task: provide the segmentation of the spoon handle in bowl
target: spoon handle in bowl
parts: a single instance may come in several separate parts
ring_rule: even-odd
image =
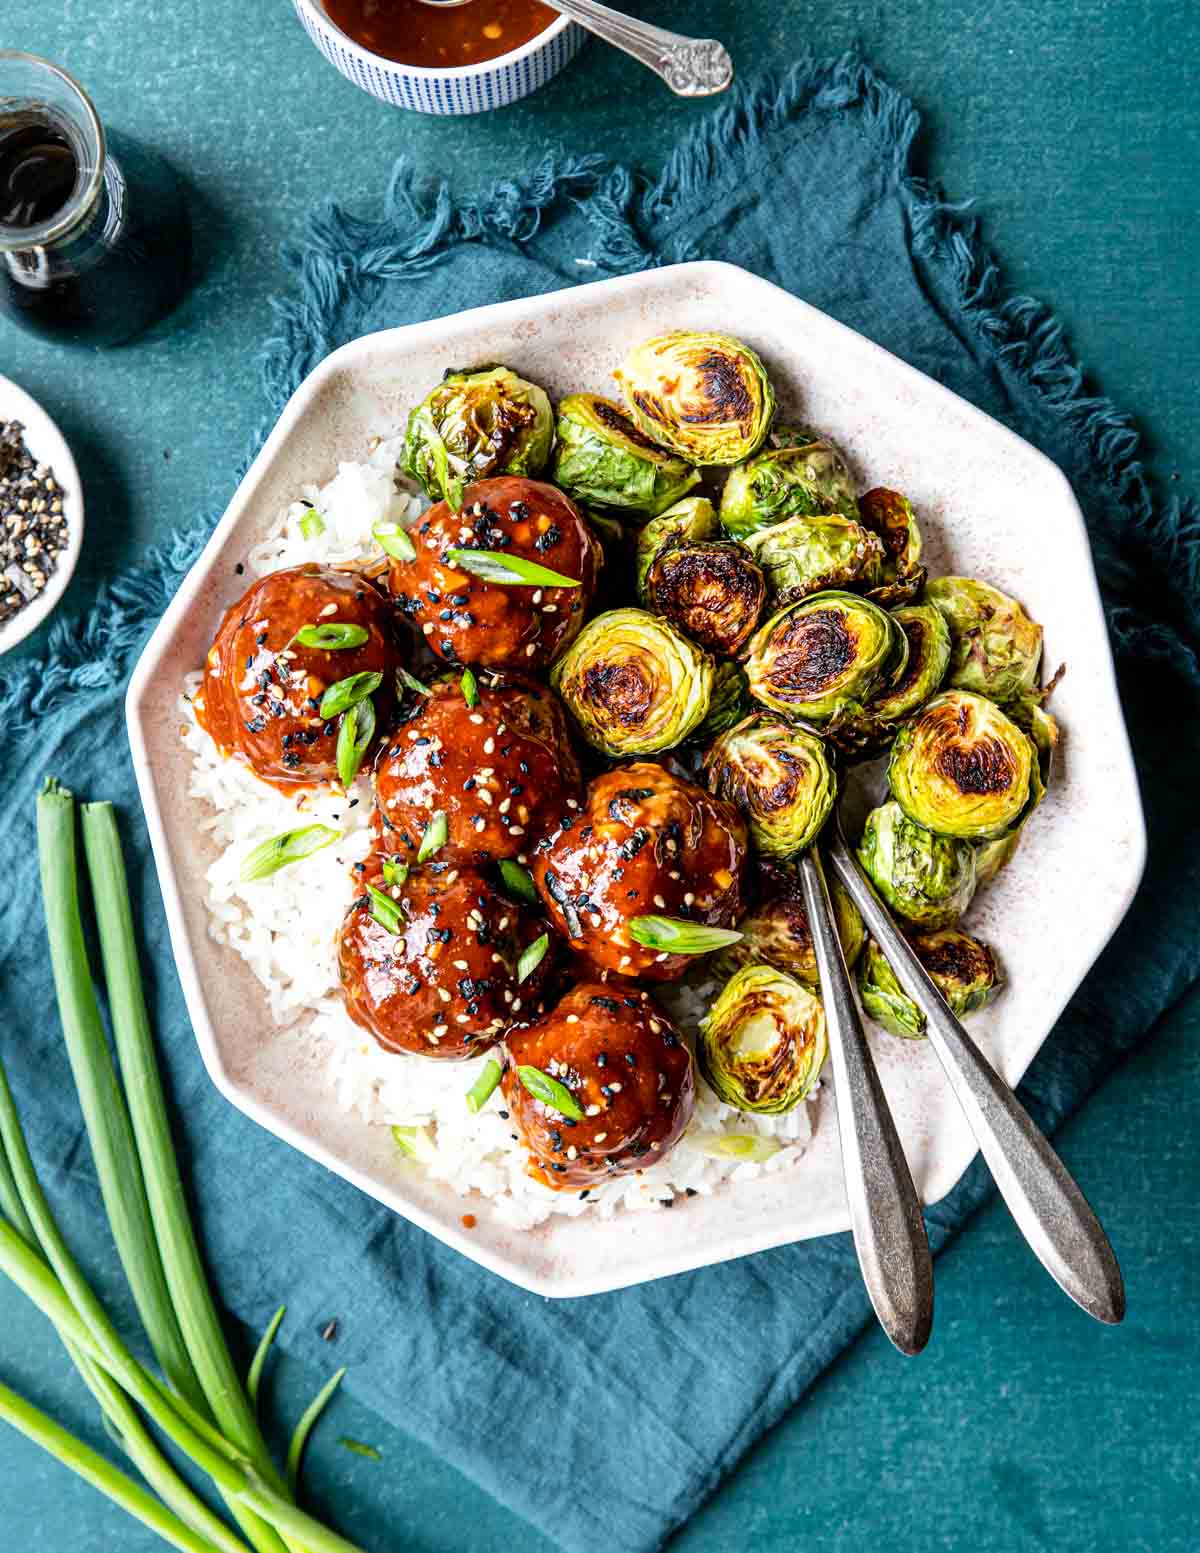
[[[921,1209],[908,1165],[869,1049],[832,916],[827,886],[814,848],[800,858],[799,871],[816,956],[828,1030],[845,1182],[855,1245],[867,1290],[879,1321],[893,1344],[902,1352],[911,1356],[923,1350],[931,1331],[933,1303],[932,1265]]]
[[[1073,1178],[1012,1091],[958,1021],[895,924],[839,835],[828,840],[828,858],[890,965],[900,985],[926,1017],[928,1037],[1009,1210],[1032,1250],[1064,1292],[1093,1317],[1108,1324],[1120,1323],[1125,1311],[1124,1287],[1118,1263],[1102,1226]]]
[[[629,54],[653,71],[679,96],[703,97],[724,91],[733,81],[733,65],[728,53],[720,42],[714,39],[698,39],[671,32],[622,13],[594,0],[547,0],[553,8],[613,46]]]

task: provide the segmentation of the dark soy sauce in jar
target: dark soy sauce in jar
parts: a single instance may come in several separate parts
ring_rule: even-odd
[[[110,133],[103,180],[88,200],[79,171],[83,151],[73,127],[49,109],[31,104],[0,113],[0,308],[25,330],[66,342],[101,346],[121,343],[139,335],[172,307],[186,287],[190,266],[190,225],[188,211],[175,173],[153,153],[122,136]],[[43,228],[63,214],[63,230],[47,238]],[[26,248],[20,234],[26,229],[34,240]]]

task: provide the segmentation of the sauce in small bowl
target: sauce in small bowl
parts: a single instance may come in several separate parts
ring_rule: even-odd
[[[559,14],[536,0],[478,0],[459,6],[432,6],[417,0],[323,0],[325,11],[337,27],[353,41],[379,57],[426,68],[468,66],[499,57],[529,42],[556,20]]]

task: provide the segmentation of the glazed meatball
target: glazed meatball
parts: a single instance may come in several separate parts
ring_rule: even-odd
[[[388,582],[398,607],[423,634],[431,649],[450,664],[468,664],[524,673],[544,667],[578,634],[595,589],[600,548],[575,504],[554,486],[520,477],[501,476],[467,486],[462,509],[454,513],[445,501],[432,506],[410,532],[417,551],[414,561],[392,560]],[[455,549],[491,551],[532,561],[564,576],[580,579],[580,587],[542,587],[488,582],[450,563],[449,552]]]
[[[395,673],[399,660],[392,636],[392,614],[386,599],[358,574],[310,564],[271,573],[259,580],[225,614],[207,658],[203,682],[194,704],[198,719],[224,753],[244,762],[261,779],[281,789],[337,783],[337,720],[323,720],[318,712],[322,694],[331,684],[362,672],[380,672],[384,678],[373,696],[379,728],[385,727],[393,714]],[[306,647],[293,641],[300,628],[336,624],[353,626],[368,633],[362,644],[335,650]]]
[[[683,975],[692,957],[666,954],[640,945],[628,933],[629,920],[640,915],[662,915],[720,927],[732,927],[743,910],[743,874],[747,841],[746,827],[736,808],[654,763],[636,763],[605,773],[590,784],[582,811],[566,813],[535,849],[532,866],[535,883],[552,921],[590,965],[601,973],[669,982]]]
[[[342,993],[348,1013],[387,1050],[412,1052],[435,1058],[461,1058],[488,1048],[513,1020],[541,1011],[540,989],[552,958],[548,955],[524,985],[517,982],[515,969],[520,953],[546,929],[530,911],[516,908],[475,871],[437,861],[412,869],[402,886],[389,886],[382,873],[383,857],[372,855],[361,878],[363,889],[346,914],[339,934],[338,953]],[[374,915],[368,883],[395,901],[402,914],[394,932]]]
[[[380,751],[375,770],[377,831],[382,848],[404,854],[416,851],[432,811],[442,811],[447,815],[449,838],[438,857],[478,863],[513,858],[527,850],[563,809],[567,798],[578,799],[581,784],[562,706],[548,689],[530,684],[479,685],[477,705],[467,706],[458,679],[440,681]]]
[[[529,1174],[556,1188],[580,1188],[657,1163],[676,1143],[691,1119],[696,1092],[691,1054],[659,1006],[645,990],[620,991],[599,982],[585,982],[576,986],[553,1010],[527,1026],[517,1026],[507,1035],[502,1088],[505,1101],[531,1153]],[[565,1086],[584,1114],[582,1120],[570,1118],[528,1092],[516,1069],[531,1066]]]

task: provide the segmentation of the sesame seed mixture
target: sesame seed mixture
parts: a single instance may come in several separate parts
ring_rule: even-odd
[[[0,624],[10,619],[38,597],[48,583],[68,542],[68,524],[63,508],[63,492],[50,466],[36,461],[24,442],[24,426],[18,421],[0,424]]]

